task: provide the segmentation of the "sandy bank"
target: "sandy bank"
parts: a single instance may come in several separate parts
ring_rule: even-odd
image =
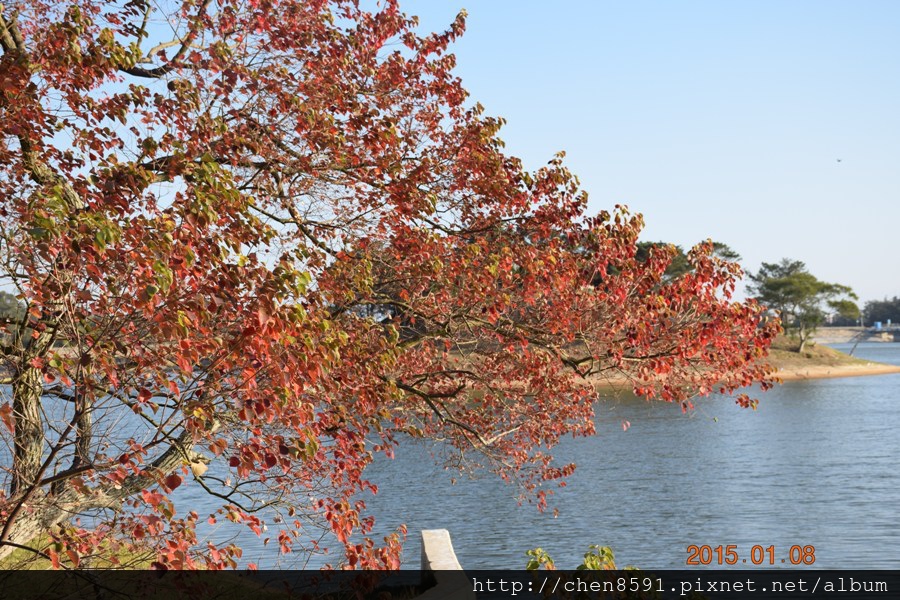
[[[870,376],[900,373],[900,366],[885,364],[866,360],[845,354],[822,344],[810,344],[802,354],[789,349],[795,343],[780,336],[773,344],[768,360],[776,369],[775,376],[784,381],[827,378]],[[625,377],[613,375],[606,377],[591,377],[590,382],[597,391],[614,392],[631,390],[629,383]]]
[[[900,373],[900,366],[889,365],[878,363],[869,363],[868,364],[824,365],[794,366],[779,369],[776,373],[778,377],[785,381],[806,379],[848,377],[879,375],[895,373]]]
[[[770,351],[769,362],[777,368],[777,376],[784,380],[792,380],[880,375],[900,372],[900,366],[875,362],[846,354],[822,344],[809,344],[802,354],[792,350],[796,342],[781,336],[774,342]]]
[[[777,369],[776,376],[783,381],[792,381],[813,379],[870,376],[900,373],[900,366],[889,365],[876,363],[868,364],[795,366]],[[590,382],[597,391],[612,392],[630,391],[629,381],[623,377],[607,377],[605,378],[591,378]]]

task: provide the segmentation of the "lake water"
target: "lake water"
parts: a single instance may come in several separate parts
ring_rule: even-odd
[[[560,568],[574,568],[591,543],[613,547],[618,564],[660,569],[685,567],[688,545],[736,546],[740,557],[750,559],[752,546],[773,547],[777,567],[794,546],[814,546],[816,568],[900,568],[900,374],[877,376],[788,382],[764,394],[756,411],[737,408],[730,399],[713,397],[699,402],[695,411],[684,415],[678,406],[649,402],[629,396],[600,399],[597,406],[598,436],[564,442],[556,454],[579,465],[568,486],[557,491],[550,504],[560,516],[515,503],[516,490],[489,476],[450,482],[454,474],[435,465],[429,446],[402,445],[395,460],[379,460],[368,473],[382,491],[367,500],[377,519],[376,539],[405,522],[409,531],[403,567],[419,568],[419,530],[448,528],[462,566],[474,569],[522,568],[526,563],[525,550],[540,546],[547,550]],[[296,557],[278,557],[276,547],[265,548],[253,535],[240,535],[245,560],[258,562],[261,568],[301,567]],[[900,344],[860,344],[856,356],[900,365]],[[185,505],[203,514],[215,508],[195,485],[180,488]],[[314,567],[323,563],[317,557],[305,566]],[[622,431],[622,420],[631,422],[629,431]]]
[[[559,509],[559,517],[514,502],[515,490],[489,477],[450,484],[450,474],[432,465],[427,448],[400,448],[396,460],[379,462],[371,475],[383,490],[369,503],[384,530],[404,522],[411,532],[403,565],[418,568],[418,530],[430,528],[448,528],[462,566],[475,569],[520,568],[526,563],[525,550],[539,546],[547,550],[561,568],[574,568],[591,543],[613,547],[618,564],[660,569],[685,567],[687,545],[737,545],[740,558],[749,558],[752,546],[775,547],[776,566],[789,557],[791,546],[814,546],[816,568],[900,568],[900,374],[788,382],[762,395],[758,411],[737,408],[729,398],[712,398],[699,402],[695,411],[684,415],[678,407],[629,397],[601,400],[597,408],[598,436],[566,441],[558,453],[580,465],[567,487],[558,491],[550,505]],[[855,356],[900,365],[900,344],[860,344]],[[627,432],[621,429],[623,419],[632,422]]]

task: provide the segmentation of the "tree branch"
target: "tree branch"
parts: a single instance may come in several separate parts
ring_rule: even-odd
[[[137,66],[125,69],[122,72],[138,77],[155,79],[163,77],[178,67],[181,60],[196,38],[198,33],[198,28],[192,25],[183,39],[177,39],[155,46],[148,54],[148,58],[158,52],[167,47],[174,46],[180,44],[180,46],[173,57],[164,65],[148,68]],[[200,19],[211,3],[211,0],[203,0],[199,6],[196,18]]]

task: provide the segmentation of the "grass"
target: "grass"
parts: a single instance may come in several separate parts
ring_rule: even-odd
[[[116,556],[118,563],[111,562],[108,557],[110,553],[108,548],[97,548],[95,555],[87,559],[86,565],[93,569],[145,569],[149,567],[152,557],[150,551],[144,552],[129,551],[120,553]],[[18,548],[0,561],[0,570],[44,570],[52,568],[51,562],[39,554],[25,549]],[[52,543],[49,535],[45,535],[32,541],[27,545],[38,550],[45,551]],[[60,559],[60,564],[64,567],[69,568],[73,565],[67,556],[63,555]]]
[[[781,369],[795,369],[815,366],[830,367],[870,365],[876,363],[848,355],[823,345],[811,342],[807,342],[803,352],[799,353],[799,341],[795,338],[781,335],[771,345],[769,362]]]

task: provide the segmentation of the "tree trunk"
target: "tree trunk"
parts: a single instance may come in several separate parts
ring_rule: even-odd
[[[36,482],[42,461],[44,439],[41,412],[41,402],[43,391],[41,371],[29,366],[23,368],[13,382],[13,408],[15,420],[15,446],[12,479],[10,489],[10,498],[28,490]]]
[[[805,349],[807,341],[810,336],[811,331],[803,327],[802,321],[798,326],[798,335],[800,343],[798,353],[803,353]]]
[[[103,508],[120,508],[125,499],[149,487],[166,475],[192,460],[195,455],[190,434],[184,431],[173,443],[152,462],[143,473],[129,476],[118,485],[107,485],[94,488],[88,495],[68,487],[57,494],[48,494],[42,489],[35,490],[28,499],[13,498],[3,508],[11,515],[6,522],[0,522],[0,561],[17,548],[6,542],[26,546],[54,526],[63,522],[84,511]]]

